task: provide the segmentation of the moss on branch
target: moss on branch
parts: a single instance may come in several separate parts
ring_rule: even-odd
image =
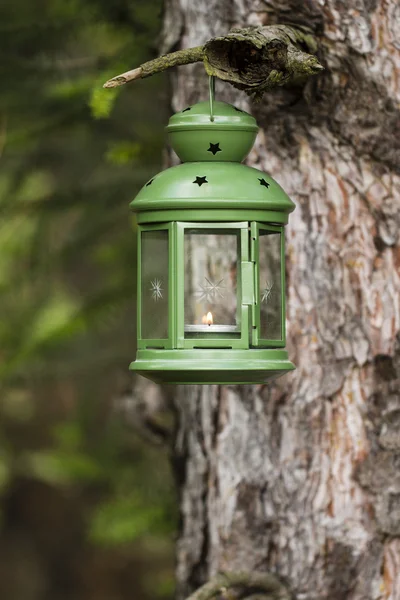
[[[261,27],[252,27],[241,29],[234,29],[224,36],[211,39],[202,46],[182,50],[161,56],[144,64],[137,68],[117,76],[106,82],[103,87],[110,88],[125,84],[129,81],[150,76],[175,66],[203,61],[207,73],[228,82],[239,89],[244,90],[248,95],[260,98],[264,92],[285,85],[300,83],[310,76],[319,73],[323,68],[314,54],[317,50],[317,41],[311,34],[299,28],[283,25]]]
[[[175,66],[188,64],[202,61],[204,58],[204,46],[197,46],[199,47],[194,47],[177,51],[169,54],[163,55],[142,65],[143,74],[142,77],[147,77]]]

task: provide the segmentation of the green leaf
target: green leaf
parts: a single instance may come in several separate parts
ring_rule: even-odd
[[[105,545],[112,545],[130,542],[146,534],[157,532],[161,523],[164,519],[164,510],[162,506],[158,505],[150,505],[140,498],[136,492],[121,498],[117,498],[103,504],[97,508],[92,519],[90,530],[90,538],[97,543]]]
[[[50,484],[69,484],[102,480],[105,476],[102,467],[94,460],[90,457],[79,453],[47,450],[49,451],[34,452],[30,453],[24,459],[25,469],[30,475],[35,477]]]
[[[30,334],[29,345],[34,346],[47,341],[58,334],[62,330],[66,328],[77,312],[77,305],[71,298],[61,293],[58,293],[49,300],[49,301],[38,314],[31,328]]]
[[[92,91],[89,102],[90,107],[92,116],[96,119],[105,119],[109,117],[111,113],[117,98],[120,92],[119,88],[109,89],[104,89],[101,87],[95,87]]]
[[[121,165],[128,164],[132,162],[140,155],[141,149],[141,145],[138,143],[126,141],[121,141],[112,145],[106,154],[106,159],[110,162],[114,164]]]

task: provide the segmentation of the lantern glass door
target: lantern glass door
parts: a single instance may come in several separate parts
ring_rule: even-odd
[[[170,278],[169,274],[170,268],[170,235],[169,226],[158,226],[141,229],[139,235],[139,295],[138,299],[139,305],[139,346],[150,347],[167,347],[169,336],[169,312]]]
[[[252,226],[253,254],[256,265],[256,304],[254,309],[256,326],[253,332],[253,344],[260,346],[283,346],[285,342],[284,301],[285,277],[284,260],[284,237],[282,228],[253,223]]]
[[[182,341],[184,347],[245,347],[248,342],[248,316],[245,327],[243,327],[243,311],[241,291],[241,268],[243,239],[247,250],[248,244],[248,223],[210,224],[179,224],[178,243],[179,272],[182,284],[178,286],[181,293],[183,314],[178,312],[178,336]]]
[[[239,246],[239,231],[202,232],[202,230],[188,229],[184,235],[185,276],[185,332],[238,332],[237,266]]]

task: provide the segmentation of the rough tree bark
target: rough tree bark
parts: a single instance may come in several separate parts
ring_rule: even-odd
[[[217,98],[232,101],[255,114],[262,129],[248,162],[271,173],[298,205],[287,229],[288,317],[289,352],[298,369],[269,386],[183,387],[177,391],[176,406],[180,417],[175,446],[175,465],[180,484],[182,525],[177,552],[178,597],[182,599],[220,570],[263,571],[277,574],[298,600],[400,600],[400,275],[399,65],[400,5],[394,0],[198,0],[166,0],[164,51],[203,44],[209,38],[226,33],[233,26],[291,23],[309,26],[320,41],[319,59],[327,70],[304,87],[266,94],[261,104],[249,105],[246,97],[226,84],[217,82]],[[207,97],[207,82],[202,65],[181,66],[171,78],[174,111]]]

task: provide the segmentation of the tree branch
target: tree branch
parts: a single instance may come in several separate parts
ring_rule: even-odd
[[[300,83],[310,76],[318,73],[324,69],[314,54],[317,50],[317,43],[313,35],[299,28],[283,25],[265,26],[231,30],[226,36],[210,39],[205,45],[182,50],[161,56],[144,64],[137,68],[112,78],[104,84],[105,88],[115,87],[137,79],[147,77],[175,66],[203,61],[207,73],[230,83],[237,88],[243,90],[249,95],[260,98],[264,92],[284,85]]]
[[[181,50],[161,56],[153,60],[147,62],[135,69],[128,71],[109,80],[102,86],[105,88],[113,88],[137,79],[148,77],[178,65],[183,65],[202,61],[204,57],[204,45],[192,48]]]
[[[239,591],[241,599],[266,600],[290,600],[291,595],[281,582],[273,575],[264,573],[248,572],[225,572],[219,574],[211,580],[194,592],[187,600],[212,600],[218,596],[222,598],[230,598],[228,592],[231,590]]]

